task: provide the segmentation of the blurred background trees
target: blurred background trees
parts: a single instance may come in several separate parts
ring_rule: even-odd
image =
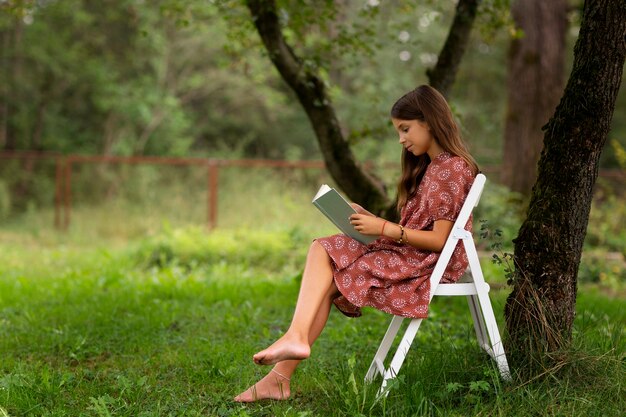
[[[1,5],[2,69],[2,115],[0,145],[7,150],[38,150],[85,153],[129,155],[188,155],[196,152],[233,151],[250,156],[284,157],[290,147],[307,149],[307,140],[301,135],[286,134],[284,130],[298,131],[300,115],[287,102],[283,89],[272,74],[262,69],[268,66],[256,50],[244,61],[225,53],[227,43],[225,23],[213,6],[189,4],[184,12],[193,15],[193,21],[183,19],[176,3],[113,0],[104,2],[70,1],[49,1],[25,2],[22,7],[9,12],[7,4]],[[281,123],[267,123],[280,118]]]
[[[0,2],[0,148],[7,150],[29,150],[128,155],[217,155],[318,160],[321,156],[306,116],[265,55],[242,1],[109,0],[104,2],[38,0],[6,1]],[[322,75],[336,108],[343,130],[359,160],[397,161],[398,148],[387,118],[389,104],[405,91],[428,80],[426,71],[434,67],[455,13],[455,1],[315,2],[288,0],[277,2],[290,44]],[[475,155],[482,164],[499,164],[503,158],[505,123],[529,105],[510,94],[520,91],[521,79],[510,70],[514,81],[507,83],[507,58],[511,41],[522,42],[532,39],[547,47],[546,35],[530,33],[524,38],[514,29],[506,1],[482,1],[457,78],[450,91],[451,102]],[[561,33],[565,57],[562,71],[556,70],[554,77],[564,77],[571,65],[572,46],[579,26],[581,2],[572,0],[565,11],[558,11],[561,26],[543,25]],[[618,110],[609,139],[626,144],[626,118]],[[602,160],[602,167],[618,166],[613,150],[607,149]],[[624,108],[626,98],[622,88],[617,107]],[[539,71],[536,67],[522,65],[522,70]],[[521,16],[515,19],[525,30]]]
[[[511,40],[507,65],[507,110],[505,116],[503,159],[509,162],[502,166],[502,182],[512,190],[528,196],[536,178],[537,165],[543,144],[542,127],[552,115],[562,95],[565,84],[565,65],[568,4],[566,0],[556,0],[549,2],[538,0],[513,1],[511,10],[515,25],[523,31],[524,36]]]

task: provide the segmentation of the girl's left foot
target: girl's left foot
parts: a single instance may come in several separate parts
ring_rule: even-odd
[[[290,380],[286,377],[272,370],[261,380],[234,398],[234,401],[239,402],[253,402],[266,399],[279,400],[287,400],[290,396]]]

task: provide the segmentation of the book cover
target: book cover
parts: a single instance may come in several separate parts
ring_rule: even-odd
[[[364,244],[369,244],[378,238],[375,236],[370,236],[362,234],[356,230],[349,222],[349,217],[356,212],[342,195],[334,189],[325,184],[323,184],[313,199],[312,202],[325,216],[335,224],[340,231]]]

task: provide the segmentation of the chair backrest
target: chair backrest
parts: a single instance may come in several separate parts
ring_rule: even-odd
[[[447,267],[456,246],[460,238],[457,232],[463,231],[467,223],[474,208],[478,205],[486,180],[485,174],[479,173],[476,177],[469,191],[465,201],[448,237],[430,278],[431,290],[431,300],[434,294],[435,289],[442,277]]]

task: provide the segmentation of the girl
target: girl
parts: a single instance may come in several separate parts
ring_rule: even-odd
[[[376,216],[354,203],[357,214],[350,216],[351,224],[361,233],[380,237],[367,246],[342,234],[316,239],[309,249],[293,319],[287,332],[269,347],[253,355],[254,362],[260,365],[275,365],[265,377],[235,398],[237,402],[251,402],[263,399],[285,400],[290,397],[290,378],[300,361],[309,357],[311,346],[323,330],[333,303],[343,314],[354,317],[361,316],[360,307],[371,306],[391,314],[425,319],[428,309],[430,284],[429,278],[471,186],[478,169],[476,164],[464,145],[448,104],[440,93],[428,85],[422,85],[399,99],[391,109],[392,123],[399,135],[399,142],[402,146],[402,175],[398,187],[398,208],[402,217],[400,223],[396,224]],[[459,279],[467,267],[467,259],[461,246],[457,246],[441,282],[453,282]]]

